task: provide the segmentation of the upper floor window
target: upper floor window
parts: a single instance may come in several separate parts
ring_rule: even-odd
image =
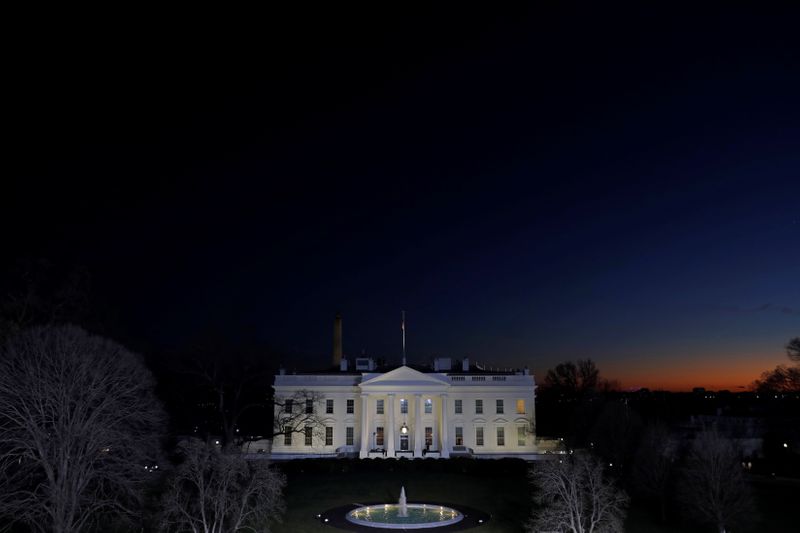
[[[333,414],[334,412],[334,400],[332,399],[327,399],[326,402],[326,414]]]
[[[462,401],[461,399],[456,399],[454,403],[454,406],[455,414],[462,414],[463,410],[463,406]]]
[[[425,414],[431,414],[432,412],[432,400],[430,399],[426,399],[424,403],[424,410]]]
[[[353,414],[354,412],[354,399],[347,399],[346,404],[346,413],[349,414]]]
[[[293,405],[293,400],[288,398],[285,402],[284,407],[284,412],[287,413],[292,413]]]
[[[313,405],[313,400],[309,399],[308,398],[305,402],[305,413],[308,414],[313,414],[314,410]]]
[[[483,414],[483,400],[481,399],[476,399],[475,402],[475,413],[478,414]]]
[[[525,414],[525,400],[523,399],[517,399],[516,404],[516,412],[519,414]]]
[[[385,414],[384,413],[384,400],[382,399],[378,399],[376,403],[376,414],[381,415]]]
[[[502,399],[497,399],[496,402],[496,413],[499,414],[503,414],[504,412],[504,400]]]
[[[403,414],[407,414],[408,412],[408,400],[406,399],[401,399],[400,401],[401,413]]]

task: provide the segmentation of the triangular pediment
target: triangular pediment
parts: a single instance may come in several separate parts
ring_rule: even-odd
[[[402,366],[389,372],[378,374],[369,374],[365,375],[365,380],[359,385],[363,389],[374,389],[378,390],[389,389],[443,389],[449,387],[449,381],[445,374],[431,373],[423,373],[406,366]]]

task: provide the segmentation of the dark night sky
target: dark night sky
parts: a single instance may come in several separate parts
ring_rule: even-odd
[[[103,24],[21,16],[5,70],[6,177],[0,207],[9,258],[47,257],[61,265],[83,265],[91,272],[94,289],[117,314],[132,344],[156,350],[212,331],[232,337],[250,335],[318,363],[330,352],[333,315],[343,312],[346,352],[398,358],[400,309],[407,310],[410,360],[423,361],[433,354],[470,357],[493,365],[531,366],[538,374],[567,358],[593,357],[605,376],[620,378],[624,386],[737,388],[784,360],[782,345],[800,332],[800,55],[798,9],[743,6],[680,11],[667,4],[653,8],[567,7],[510,11],[276,12],[233,18],[150,17],[110,16]]]

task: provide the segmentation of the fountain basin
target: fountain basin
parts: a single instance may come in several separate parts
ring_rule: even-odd
[[[446,506],[421,503],[410,503],[405,506],[405,517],[400,504],[385,504],[371,505],[359,507],[347,513],[345,517],[347,521],[365,527],[393,529],[421,529],[441,527],[457,523],[463,519],[464,515],[457,510]]]

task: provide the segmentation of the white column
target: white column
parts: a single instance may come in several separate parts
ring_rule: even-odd
[[[386,444],[387,456],[393,458],[395,457],[395,434],[394,421],[395,399],[395,394],[389,392],[387,400],[387,409],[388,441]]]
[[[414,457],[422,457],[423,437],[424,429],[421,415],[422,409],[421,405],[423,400],[421,394],[416,394],[415,397],[414,431]]]
[[[448,421],[447,414],[447,393],[441,393],[441,429],[440,433],[441,443],[441,457],[445,458],[449,457]]]
[[[361,398],[361,410],[360,414],[361,420],[361,430],[360,441],[361,443],[360,458],[365,458],[368,456],[369,444],[369,440],[368,409],[368,396],[362,393]]]

